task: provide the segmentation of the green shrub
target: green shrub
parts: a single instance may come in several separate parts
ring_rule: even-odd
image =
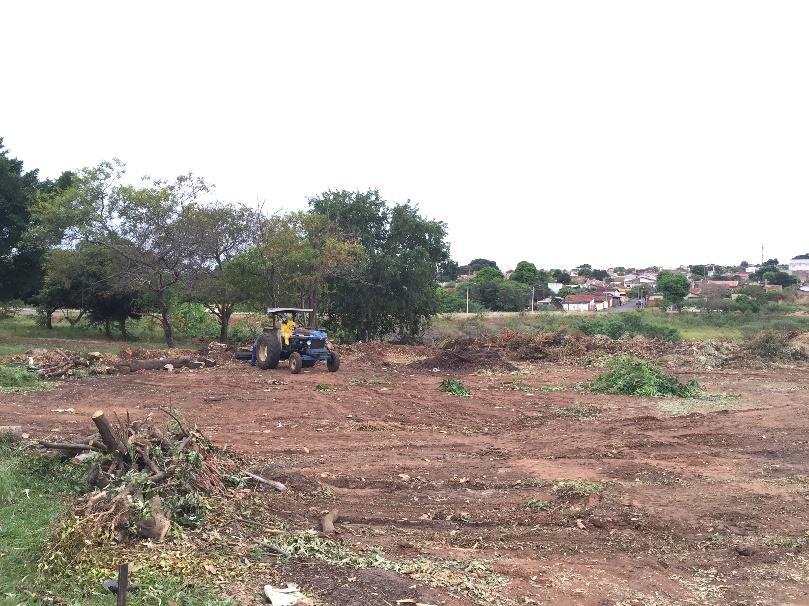
[[[596,378],[590,385],[590,390],[601,393],[617,393],[627,395],[660,397],[658,396],[671,396],[688,398],[698,396],[700,392],[700,385],[694,380],[682,384],[675,378],[642,360],[633,356],[621,355],[613,358],[609,364],[610,370]]]
[[[470,397],[471,394],[460,380],[447,378],[443,380],[440,386],[440,390],[451,395],[461,397]]]
[[[16,316],[24,305],[24,303],[20,300],[16,300],[4,301],[0,301],[0,319],[9,319]]]
[[[578,329],[590,336],[601,334],[614,339],[625,337],[644,336],[650,338],[658,338],[670,341],[681,341],[681,336],[677,328],[654,323],[641,312],[611,314],[595,318],[586,318],[579,321]]]
[[[182,303],[173,308],[171,312],[173,322],[176,335],[180,337],[197,337],[214,338],[219,336],[219,324],[216,318],[201,304],[187,303]]]
[[[252,344],[262,331],[262,324],[258,317],[249,316],[251,317],[237,320],[229,329],[229,340],[235,343],[248,343]]]

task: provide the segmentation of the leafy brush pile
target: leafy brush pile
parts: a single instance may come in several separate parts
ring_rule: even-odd
[[[443,380],[440,385],[440,390],[451,395],[461,397],[469,397],[472,395],[460,380],[448,378]]]
[[[792,341],[796,335],[795,333],[788,334],[776,331],[761,331],[743,345],[740,357],[754,357],[773,362],[781,361],[785,362],[805,360],[809,358],[809,354],[802,348],[793,346]]]
[[[166,411],[175,421],[164,427],[147,418],[137,421],[124,420],[113,425],[100,410],[92,417],[99,433],[75,443],[41,443],[69,457],[78,452],[93,459],[86,480],[95,491],[77,501],[72,511],[68,512],[46,550],[44,563],[73,561],[83,551],[113,543],[124,544],[141,538],[162,541],[174,525],[187,528],[200,528],[205,524],[211,498],[223,495],[226,489],[223,480],[238,473],[238,461],[214,448],[197,429],[184,427],[174,412]]]
[[[47,388],[48,384],[37,375],[28,371],[26,367],[18,365],[8,365],[6,366],[0,366],[0,391],[17,392],[30,391]]]
[[[609,371],[597,377],[589,386],[592,391],[600,393],[613,393],[637,396],[693,398],[699,396],[701,392],[700,384],[693,380],[686,383],[682,383],[672,376],[634,356],[620,355],[612,359],[609,364]]]

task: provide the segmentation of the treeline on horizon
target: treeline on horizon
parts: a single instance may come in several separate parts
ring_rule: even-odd
[[[53,314],[60,309],[79,310],[68,322],[83,320],[103,328],[109,336],[114,326],[126,338],[128,320],[150,315],[159,318],[167,345],[175,342],[174,319],[180,306],[192,304],[206,309],[218,320],[220,340],[227,341],[231,317],[238,310],[260,311],[267,306],[312,307],[328,329],[344,340],[368,340],[396,334],[402,341],[417,340],[434,314],[466,310],[466,290],[469,294],[469,311],[521,311],[529,307],[532,295],[538,300],[550,296],[549,281],[567,285],[560,294],[571,292],[572,274],[562,269],[545,270],[528,261],[521,261],[507,279],[493,260],[477,259],[462,267],[450,257],[446,223],[424,218],[414,203],[388,203],[378,191],[328,191],[309,199],[306,211],[279,212],[211,198],[211,187],[202,179],[190,174],[168,180],[145,178],[133,186],[121,161],[104,162],[94,167],[64,172],[56,179],[40,179],[37,170],[24,171],[23,162],[10,156],[0,141],[0,302],[19,301],[36,306],[42,324],[51,328]],[[771,283],[791,284],[795,279],[779,269],[777,259],[770,259],[753,277]],[[585,264],[575,268],[579,277],[608,279],[608,271]],[[475,274],[461,289],[452,287],[458,276]],[[704,264],[691,267],[694,278],[708,273]],[[682,282],[674,289],[687,293]],[[730,273],[740,268],[719,268]]]
[[[227,340],[230,318],[237,309],[261,310],[268,306],[312,307],[325,326],[347,340],[373,339],[394,333],[403,340],[416,339],[438,309],[437,268],[450,258],[445,223],[424,218],[413,203],[388,203],[378,191],[328,191],[308,199],[307,211],[275,212],[238,203],[210,199],[211,188],[203,179],[190,174],[168,180],[145,178],[132,186],[123,163],[114,161],[62,174],[57,180],[40,180],[36,170],[26,172],[21,161],[11,157],[0,141],[0,286],[0,301],[20,300],[37,306],[42,323],[50,328],[52,314],[59,309],[80,309],[79,317],[110,332],[113,325],[126,337],[126,321],[150,314],[159,317],[167,345],[175,344],[174,309],[183,302],[203,305],[219,320],[221,341]]]

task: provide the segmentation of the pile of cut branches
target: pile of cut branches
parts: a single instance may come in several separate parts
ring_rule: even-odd
[[[32,355],[27,356],[27,362],[29,370],[35,372],[41,377],[45,379],[54,379],[72,375],[75,369],[86,368],[90,367],[91,363],[89,359],[83,357],[77,352],[58,349],[51,351],[32,351]]]
[[[161,426],[148,417],[138,421],[116,419],[114,424],[100,409],[91,418],[98,432],[74,442],[39,442],[45,448],[55,450],[66,456],[75,456],[80,461],[93,460],[86,479],[95,490],[79,501],[71,514],[70,532],[62,532],[55,548],[63,554],[77,551],[92,543],[114,540],[120,542],[142,538],[162,541],[174,524],[192,528],[202,527],[209,507],[208,498],[225,493],[224,478],[238,473],[239,462],[218,450],[195,428],[187,428],[173,410],[165,409],[171,421]]]

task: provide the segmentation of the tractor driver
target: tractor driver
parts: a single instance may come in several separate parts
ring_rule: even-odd
[[[291,338],[293,334],[296,327],[296,323],[294,319],[294,313],[291,318],[287,318],[287,316],[283,314],[281,321],[281,326],[280,330],[283,344],[288,346]]]

